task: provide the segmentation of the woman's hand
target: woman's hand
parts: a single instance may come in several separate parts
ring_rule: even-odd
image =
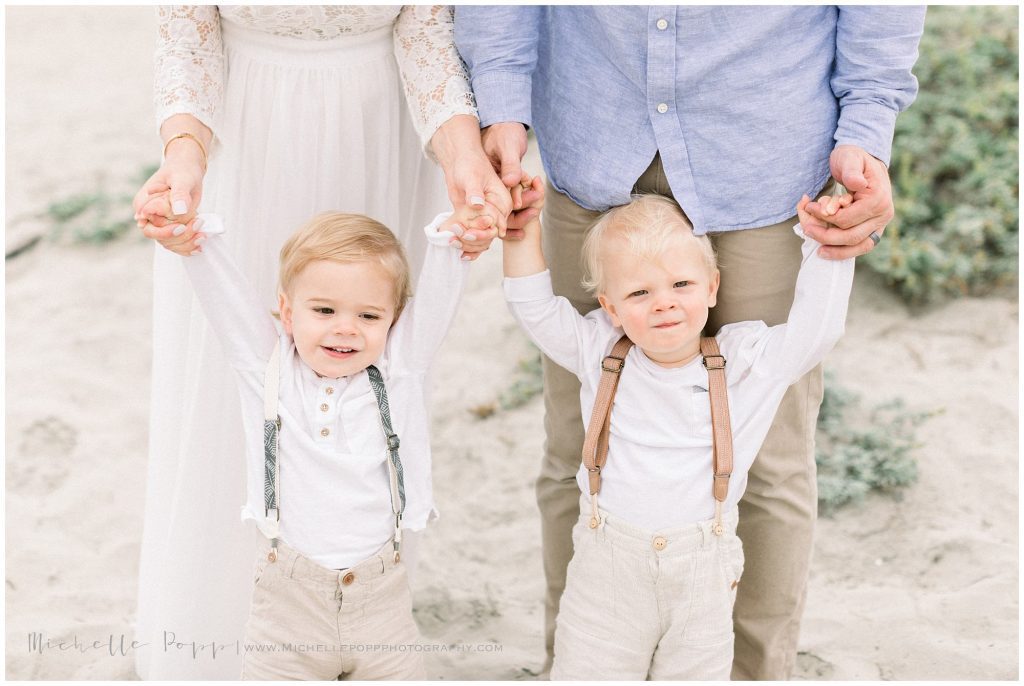
[[[158,241],[169,249],[182,244],[181,227],[187,226],[196,215],[202,195],[202,184],[206,169],[206,152],[212,139],[212,132],[194,117],[185,113],[169,117],[161,127],[162,138],[167,142],[164,160],[160,167],[142,186],[133,200],[134,217],[143,234]],[[187,133],[201,141],[202,146],[190,137],[174,137],[182,133]],[[153,196],[163,196],[166,202],[153,202]],[[174,252],[187,255],[180,248]]]
[[[499,236],[504,236],[508,214],[512,211],[512,197],[498,176],[482,148],[479,122],[475,117],[467,115],[456,115],[444,123],[431,138],[431,146],[444,172],[450,200],[456,210],[468,206],[475,209],[480,215],[466,229],[478,229],[483,231],[496,226]]]

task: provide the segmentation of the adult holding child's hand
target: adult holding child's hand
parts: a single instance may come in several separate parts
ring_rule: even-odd
[[[805,208],[812,215],[833,226],[823,229],[814,228],[807,234],[824,245],[818,251],[822,257],[838,260],[865,254],[873,250],[880,240],[886,226],[894,215],[894,208],[891,185],[887,167],[883,162],[857,145],[837,145],[829,157],[832,176],[853,195],[853,204],[831,215],[825,213],[820,203],[812,202]]]
[[[465,259],[473,259],[504,226],[513,201],[481,147],[475,99],[453,41],[452,10],[445,6],[161,6],[158,11],[154,96],[164,155],[162,164],[136,195],[133,206],[141,231],[180,255],[202,251],[203,225],[189,221],[198,211],[220,214],[227,230],[222,243],[268,310],[277,304],[278,253],[287,236],[310,216],[330,209],[370,215],[390,228],[404,245],[415,283],[427,245],[423,227],[449,204],[478,210],[464,228]],[[239,401],[233,376],[195,297],[178,256],[159,248],[154,256],[153,365],[147,502],[141,555],[136,639],[153,647],[136,653],[138,674],[145,679],[237,679],[244,651],[226,650],[242,637],[252,586],[251,553],[257,533],[238,522],[247,489]],[[160,649],[166,641],[217,648],[213,650]],[[406,536],[402,561],[411,562],[414,552]]]

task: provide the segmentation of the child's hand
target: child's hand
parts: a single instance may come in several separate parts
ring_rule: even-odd
[[[841,209],[847,207],[853,202],[853,198],[851,194],[847,193],[839,196],[832,196],[824,195],[819,198],[817,202],[820,206],[824,215],[829,216],[836,214]],[[797,208],[798,219],[802,228],[811,227],[823,229],[828,228],[829,225],[809,213],[806,209],[807,205],[811,202],[808,196],[804,195],[798,203]]]
[[[142,230],[144,235],[159,242],[164,248],[183,256],[199,254],[206,235],[199,232],[203,224],[203,218],[197,218],[195,211],[179,216],[171,215],[169,191],[153,193],[147,198],[140,210],[140,216],[148,219]],[[149,218],[154,217],[156,221]]]
[[[524,239],[531,226],[538,225],[536,221],[539,216],[544,203],[545,193],[543,182],[539,175],[531,180],[524,172],[522,183],[512,189],[513,197],[519,199],[522,209],[512,212],[508,218],[506,234],[504,240],[518,241]]]
[[[183,256],[188,256],[201,252],[201,245],[205,239],[205,234],[198,233],[202,226],[203,219],[196,219],[196,214],[194,210],[182,215],[174,215],[171,208],[170,189],[163,186],[156,187],[143,202],[135,216],[144,236],[158,241],[165,248]]]
[[[461,250],[461,259],[469,261],[477,259],[482,252],[487,250],[499,231],[497,224],[491,221],[489,210],[494,211],[490,206],[481,209],[471,207],[467,205],[456,210],[440,227],[440,231],[449,231],[455,234],[449,244]]]

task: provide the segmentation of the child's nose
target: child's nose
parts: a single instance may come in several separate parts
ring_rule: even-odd
[[[352,335],[358,332],[355,318],[348,316],[341,316],[336,318],[335,325],[335,332],[339,334],[348,335]]]
[[[658,296],[655,300],[655,310],[660,311],[674,309],[676,305],[675,299],[673,298],[671,294],[663,293]]]

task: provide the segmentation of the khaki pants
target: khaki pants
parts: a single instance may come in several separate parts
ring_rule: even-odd
[[[339,571],[322,567],[281,543],[276,562],[268,562],[269,542],[263,538],[256,565],[256,581],[245,637],[242,678],[246,680],[424,680],[425,676],[422,654],[418,649],[419,631],[413,619],[411,596],[404,563],[395,564],[390,542],[373,556],[351,568]]]
[[[823,392],[821,365],[795,383],[783,398],[774,423],[749,474],[747,490],[739,506],[740,520],[738,531],[747,551],[746,575],[735,606],[736,643],[733,679],[787,680],[794,668],[800,620],[803,612],[817,504],[814,438],[817,415]],[[546,582],[545,633],[549,662],[553,653],[555,621],[572,551],[571,531],[580,511],[575,476],[581,460],[584,426],[579,403],[579,380],[544,357],[545,453],[536,487],[542,522],[542,544]],[[801,242],[791,230],[796,218],[768,227],[712,235],[722,277],[717,306],[711,310],[706,333],[713,334],[725,323],[760,319],[771,325],[785,322],[791,305],[801,258]],[[548,184],[543,220],[544,252],[551,270],[555,294],[565,296],[581,314],[596,308],[599,303],[579,285],[583,275],[581,249],[587,232],[602,214],[581,208]],[[638,192],[672,196],[658,156],[633,189]]]
[[[728,680],[733,660],[733,633],[732,610],[744,564],[742,546],[736,534],[737,508],[723,513],[724,532],[720,536],[712,533],[713,519],[666,531],[646,532],[602,513],[602,522],[595,530],[589,527],[590,503],[580,502],[582,513],[572,531],[574,547],[557,621],[554,661],[551,674],[552,680]]]

